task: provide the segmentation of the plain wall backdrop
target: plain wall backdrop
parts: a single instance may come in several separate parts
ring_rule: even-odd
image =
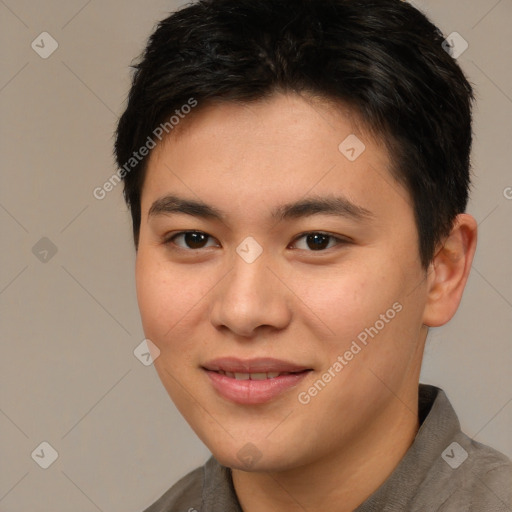
[[[180,477],[206,460],[208,452],[175,409],[152,366],[144,366],[133,353],[144,338],[139,318],[134,287],[134,256],[130,220],[119,185],[101,201],[92,195],[116,170],[112,156],[113,134],[118,116],[122,112],[130,81],[129,63],[141,52],[155,24],[182,3],[177,1],[95,0],[0,0],[0,28],[2,63],[0,71],[1,155],[0,219],[3,249],[0,253],[0,307],[2,344],[0,362],[0,512],[96,512],[141,512]],[[442,386],[454,405],[466,434],[512,456],[512,353],[510,333],[512,329],[512,171],[512,0],[419,0],[415,2],[447,35],[457,31],[469,46],[458,59],[477,92],[473,160],[474,182],[469,211],[479,222],[479,246],[461,307],[448,326],[430,330],[421,381]],[[39,466],[52,458],[52,451],[47,442],[59,455],[47,470]]]

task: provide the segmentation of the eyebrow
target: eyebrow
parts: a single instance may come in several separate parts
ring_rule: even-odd
[[[352,202],[344,196],[313,196],[294,202],[281,205],[274,209],[271,214],[272,218],[278,221],[302,218],[320,214],[347,217],[357,221],[367,220],[375,217],[374,213],[367,209]],[[182,214],[225,222],[227,216],[222,210],[198,200],[187,199],[172,195],[167,195],[154,201],[148,212],[148,218],[159,215]]]

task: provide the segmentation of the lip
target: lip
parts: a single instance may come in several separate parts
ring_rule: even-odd
[[[214,389],[224,398],[236,403],[249,405],[262,404],[270,401],[286,391],[294,387],[309,374],[311,368],[286,361],[271,358],[241,359],[229,357],[212,360],[202,366]],[[262,380],[239,380],[219,372],[236,373],[286,373],[272,378],[266,378]]]
[[[250,373],[287,372],[294,373],[303,371],[311,368],[283,360],[271,358],[263,358],[241,359],[233,357],[225,357],[212,360],[202,365],[206,370],[217,371],[222,371],[234,373]]]

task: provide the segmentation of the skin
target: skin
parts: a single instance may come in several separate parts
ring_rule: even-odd
[[[418,236],[408,192],[390,174],[391,161],[384,144],[361,130],[351,112],[297,95],[276,94],[269,99],[248,105],[230,103],[206,107],[189,116],[150,156],[141,200],[142,217],[136,267],[137,294],[145,334],[161,351],[154,364],[165,388],[184,417],[220,463],[231,468],[235,489],[244,512],[326,510],[336,500],[338,511],[352,511],[386,480],[412,443],[417,430],[417,387],[428,326],[444,325],[455,313],[465,286],[476,245],[476,222],[469,214],[458,215],[451,234],[440,243],[428,271],[421,267],[418,250]],[[265,404],[239,405],[223,398],[213,388],[202,367],[209,360],[223,356],[279,358],[313,369],[300,384]],[[276,221],[269,213],[277,206],[310,197],[330,197],[341,194],[373,215],[362,220],[325,214]],[[306,404],[299,403],[298,394],[306,391],[347,351],[360,332],[371,326],[397,302],[403,307],[335,377]],[[225,212],[222,221],[181,213],[147,215],[154,202],[168,194],[201,201]],[[352,163],[337,148],[349,134],[355,134],[367,147]],[[235,250],[247,236],[252,236],[264,250],[253,263],[246,263]],[[185,237],[171,238],[185,229],[208,233],[204,248],[187,249]],[[324,250],[311,250],[303,233],[320,232],[335,236]],[[250,442],[256,459],[249,465],[236,455]]]

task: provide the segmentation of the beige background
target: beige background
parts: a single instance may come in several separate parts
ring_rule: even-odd
[[[155,23],[181,3],[170,1],[72,0],[60,1],[0,0],[2,61],[0,83],[2,177],[0,195],[0,217],[3,250],[0,255],[0,305],[2,340],[0,364],[0,511],[139,512],[155,500],[184,473],[202,463],[209,454],[175,410],[152,367],[143,365],[132,353],[144,338],[138,316],[133,277],[134,258],[129,217],[118,187],[99,202],[91,192],[113,173],[112,134],[129,88],[129,62],[140,52]],[[453,402],[467,434],[512,456],[512,379],[511,375],[512,285],[511,260],[512,206],[512,0],[416,1],[446,33],[459,32],[470,46],[458,59],[477,89],[479,101],[475,118],[474,189],[469,211],[480,223],[479,249],[461,308],[449,326],[432,330],[425,358],[422,380],[443,387]],[[42,469],[30,455],[46,440],[58,453],[58,459],[47,469]],[[30,45],[45,30],[58,42],[58,49],[45,60]],[[53,256],[48,241],[38,242],[46,236],[58,250]]]

